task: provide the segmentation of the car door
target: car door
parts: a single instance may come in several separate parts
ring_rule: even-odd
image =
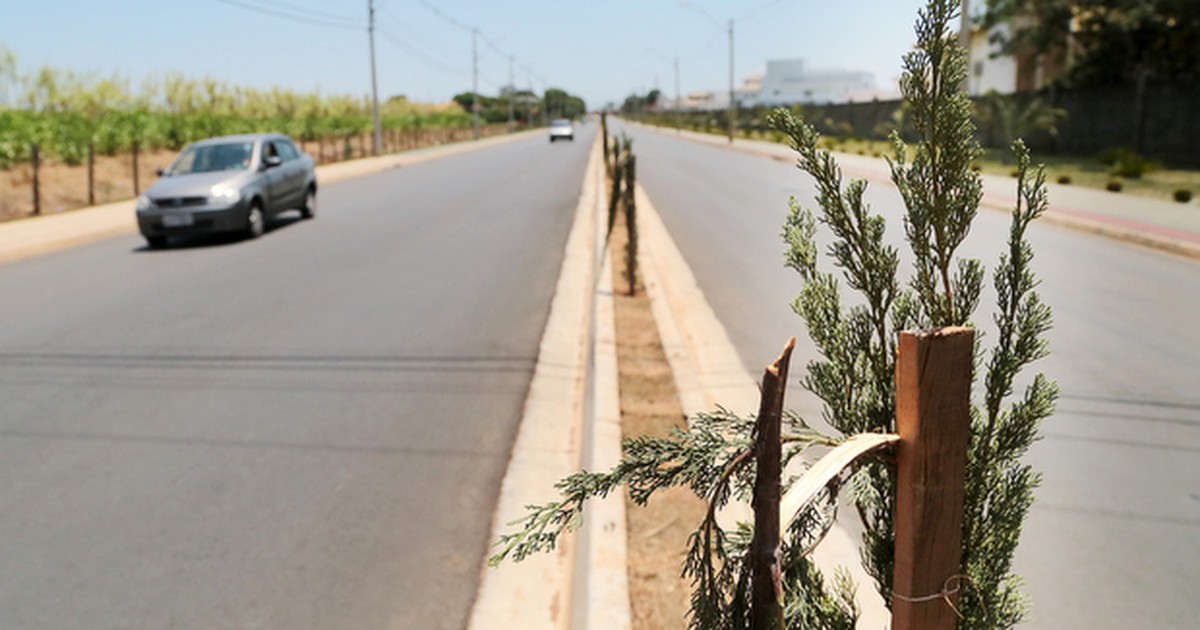
[[[304,189],[306,182],[306,168],[299,152],[291,141],[287,139],[280,139],[275,141],[276,149],[284,161],[282,166],[286,199],[286,207],[290,208],[297,207],[302,203],[304,195]]]
[[[285,169],[286,161],[276,166],[266,167],[262,174],[265,183],[264,187],[267,197],[266,210],[270,215],[281,211],[287,207],[288,186]],[[267,160],[273,158],[282,159],[275,140],[269,139],[263,142],[262,159],[265,166]]]

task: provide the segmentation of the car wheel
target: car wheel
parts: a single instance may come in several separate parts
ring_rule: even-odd
[[[252,239],[259,237],[263,234],[265,225],[265,217],[262,210],[260,202],[255,201],[250,207],[248,212],[247,223],[245,234],[246,237]]]
[[[551,136],[549,139],[549,142],[552,143],[555,141],[555,137]]]
[[[168,240],[166,236],[144,236],[150,249],[161,249],[166,247]]]
[[[310,186],[307,190],[304,201],[304,203],[300,210],[302,218],[309,219],[314,218],[317,210],[317,198],[315,188]]]

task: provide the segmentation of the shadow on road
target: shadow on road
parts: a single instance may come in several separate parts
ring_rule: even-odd
[[[145,244],[130,251],[137,254],[156,253],[173,250],[199,249],[229,246],[253,241],[258,239],[250,239],[239,233],[228,233],[226,234],[196,235],[187,236],[183,235],[169,237],[167,247],[161,248],[155,248]],[[271,219],[264,227],[264,237],[274,231],[285,228],[305,220],[298,213]]]

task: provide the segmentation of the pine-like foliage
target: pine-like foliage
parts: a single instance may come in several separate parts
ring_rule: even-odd
[[[968,62],[949,26],[959,8],[957,0],[929,0],[917,23],[918,47],[905,57],[901,86],[913,126],[921,139],[910,152],[895,133],[891,175],[905,203],[904,231],[915,265],[907,284],[898,279],[898,251],[884,241],[885,221],[864,204],[865,181],[850,181],[845,187],[834,157],[819,148],[816,130],[785,110],[772,115],[772,124],[788,135],[799,156],[798,166],[816,180],[819,215],[795,202],[783,232],[788,248],[785,262],[803,278],[803,289],[792,306],[805,322],[822,358],[810,362],[802,383],[824,402],[824,420],[846,435],[869,431],[895,432],[895,390],[896,335],[900,330],[969,324],[977,308],[986,274],[982,262],[955,255],[970,229],[982,194],[980,176],[969,168],[979,152],[968,98],[961,90]],[[1052,323],[1049,309],[1037,296],[1026,229],[1047,207],[1042,169],[1030,172],[1028,150],[1017,142],[1019,201],[1013,213],[1008,248],[995,272],[997,343],[987,355],[984,402],[972,408],[972,438],[968,454],[962,571],[966,575],[960,601],[961,628],[1009,628],[1022,620],[1026,608],[1010,565],[1039,475],[1019,460],[1038,435],[1039,422],[1053,413],[1058,388],[1039,373],[1018,401],[1010,401],[1016,376],[1026,365],[1046,355],[1044,335]],[[892,602],[894,470],[882,463],[870,463],[853,478],[854,502],[864,524],[862,563],[886,602]],[[821,271],[816,240],[818,221],[834,235],[828,252],[838,273]],[[848,307],[841,296],[843,283],[858,295]]]
[[[606,496],[624,485],[635,504],[644,505],[655,492],[673,486],[686,487],[709,502],[706,516],[689,539],[683,574],[693,582],[689,627],[695,630],[747,630],[749,626],[749,587],[751,575],[746,558],[751,536],[744,522],[735,531],[727,531],[718,523],[717,512],[732,500],[748,502],[754,483],[752,434],[755,422],[721,409],[714,413],[697,415],[686,431],[675,429],[665,438],[645,436],[623,441],[624,455],[616,467],[607,472],[580,471],[555,484],[561,499],[549,503],[529,506],[525,517],[512,523],[517,531],[501,536],[489,561],[494,566],[508,558],[519,561],[532,554],[554,550],[561,535],[578,527],[586,500]],[[785,614],[789,628],[853,629],[857,615],[851,581],[843,574],[835,575],[830,585],[805,557],[810,542],[827,523],[817,518],[793,525],[790,540],[783,545],[784,568]],[[783,451],[785,462],[801,456],[813,446],[835,446],[837,442],[809,428],[798,416],[788,415],[784,420]]]

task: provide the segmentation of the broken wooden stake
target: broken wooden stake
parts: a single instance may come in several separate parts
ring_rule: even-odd
[[[749,552],[751,567],[751,600],[750,613],[752,630],[785,629],[782,605],[780,504],[781,500],[782,456],[781,430],[782,413],[790,359],[795,343],[793,336],[773,364],[764,369],[759,413],[756,419],[754,448],[756,463],[755,483],[752,504],[754,515],[754,530]]]

